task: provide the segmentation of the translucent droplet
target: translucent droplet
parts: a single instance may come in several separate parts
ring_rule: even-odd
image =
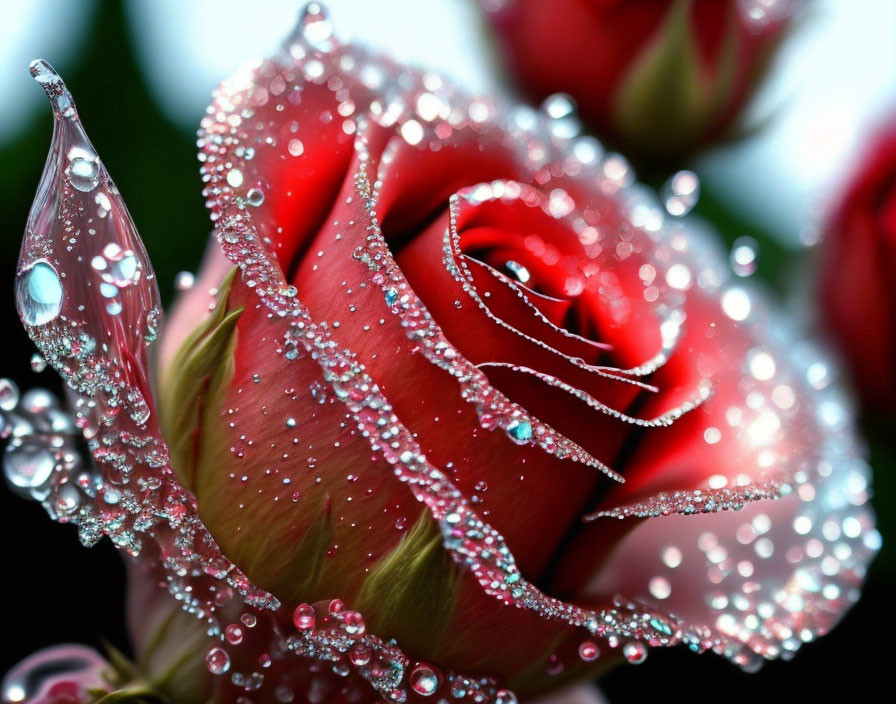
[[[744,277],[749,276],[755,272],[758,264],[759,243],[753,238],[748,236],[738,238],[734,241],[730,255],[730,265],[734,273],[739,276]]]
[[[625,644],[623,648],[623,655],[631,664],[640,664],[647,658],[647,648],[643,643],[634,641]]]
[[[47,365],[46,359],[41,355],[36,353],[32,355],[30,361],[30,365],[33,371],[37,373],[44,371]]]
[[[19,312],[26,325],[31,326],[40,326],[50,322],[58,316],[62,307],[64,291],[60,278],[55,268],[45,260],[38,260],[31,266],[20,273],[16,282],[16,299]]]
[[[13,411],[19,402],[20,396],[19,390],[14,381],[4,378],[0,380],[0,409],[7,411]]]
[[[507,270],[512,274],[513,278],[521,283],[525,284],[529,282],[531,278],[531,274],[527,268],[518,262],[509,259],[504,265]]]
[[[138,282],[141,274],[141,266],[134,252],[130,250],[124,250],[115,243],[110,243],[103,250],[103,256],[94,258],[94,262],[103,261],[104,265],[100,266],[94,265],[98,270],[103,281],[116,287],[123,288],[130,286]]]
[[[495,704],[517,704],[518,700],[516,696],[512,691],[505,689],[501,689],[496,692],[495,697]]]
[[[411,687],[415,692],[423,696],[430,696],[435,693],[438,688],[440,681],[438,675],[429,664],[419,663],[412,671],[409,679]]]
[[[90,151],[75,146],[69,153],[70,162],[66,172],[69,181],[73,187],[82,192],[91,192],[99,183],[99,161],[97,156]]]
[[[533,432],[531,423],[525,420],[513,420],[507,427],[507,433],[514,442],[518,444],[525,444],[531,440]]]
[[[46,490],[56,464],[56,455],[46,442],[34,437],[25,437],[11,442],[6,448],[3,459],[4,474],[11,487],[18,493],[28,498],[43,499],[46,494]]]
[[[569,94],[560,93],[548,96],[542,103],[542,109],[547,116],[554,119],[561,119],[575,114],[576,108],[575,102]]]
[[[315,627],[316,621],[315,610],[308,604],[300,604],[295,609],[293,613],[293,623],[299,631],[311,630]]]
[[[305,42],[312,47],[321,51],[329,51],[333,46],[333,25],[329,18],[329,13],[321,3],[315,2],[309,2],[302,10],[297,28]]]
[[[186,291],[192,288],[195,282],[195,276],[192,272],[186,271],[182,271],[176,274],[174,283],[176,291]]]
[[[225,673],[230,669],[231,663],[229,654],[222,648],[217,646],[210,649],[206,656],[206,663],[208,671],[215,675],[221,675]]]
[[[682,170],[672,175],[664,184],[661,191],[663,204],[669,214],[675,216],[683,216],[690,212],[698,201],[700,192],[700,180],[694,172],[687,170]]]
[[[586,662],[594,662],[600,655],[600,648],[592,641],[584,641],[579,645],[578,652],[581,659]]]
[[[257,207],[263,204],[265,196],[263,191],[257,188],[253,188],[248,191],[247,196],[247,200],[250,205]]]

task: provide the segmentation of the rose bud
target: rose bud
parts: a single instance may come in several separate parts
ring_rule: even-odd
[[[510,72],[526,95],[538,101],[561,91],[576,100],[582,120],[602,138],[638,162],[675,167],[702,148],[734,134],[738,119],[758,85],[786,31],[796,2],[781,0],[772,4],[737,0],[505,0],[480,0],[497,33]]]
[[[139,661],[151,672],[173,672],[180,692],[191,677],[192,638],[163,615],[179,605],[206,639],[205,674],[188,690],[216,701],[444,701],[507,704],[593,676],[622,659],[640,663],[651,649],[684,643],[697,652],[713,650],[750,669],[828,631],[854,600],[879,541],[868,499],[868,473],[845,400],[822,354],[799,340],[766,296],[732,277],[716,244],[683,219],[665,219],[656,199],[636,184],[627,163],[553,117],[489,97],[470,97],[443,80],[335,40],[327,17],[312,3],[280,53],[246,67],[218,89],[199,132],[200,159],[215,235],[195,285],[180,298],[156,343],[158,293],[150,264],[119,194],[85,136],[69,94],[45,64],[36,68],[58,115],[51,156],[26,231],[17,283],[19,311],[32,339],[73,390],[75,419],[91,449],[93,474],[62,457],[66,428],[40,432],[51,404],[5,403],[11,415],[28,421],[11,453],[13,476],[61,520],[75,523],[88,544],[105,534],[140,562],[132,605]],[[45,477],[24,460],[54,451]]]
[[[896,269],[896,130],[890,128],[872,140],[864,158],[858,162],[858,169],[828,220],[822,250],[819,296],[825,321],[847,363],[858,391],[869,408],[888,413],[896,413],[896,286],[892,280]]]

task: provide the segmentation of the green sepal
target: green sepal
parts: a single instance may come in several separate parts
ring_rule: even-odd
[[[373,567],[363,584],[357,599],[357,607],[364,616],[370,631],[395,639],[410,652],[432,651],[450,626],[455,607],[458,587],[457,565],[443,546],[441,531],[427,510],[423,510],[415,524],[396,547]]]
[[[91,693],[92,696],[99,697],[94,700],[94,704],[171,704],[170,700],[144,684],[137,683],[110,693],[101,694],[100,692]]]
[[[645,49],[624,78],[613,104],[614,124],[624,144],[636,154],[646,154],[662,159],[674,158],[693,149],[727,105],[733,90],[736,56],[736,33],[731,17],[717,65],[712,70],[711,79],[702,68],[690,16],[692,0],[675,0],[656,39]]]
[[[236,325],[243,308],[230,310],[227,305],[229,292],[236,272],[235,267],[225,277],[218,289],[216,306],[183,343],[168,366],[163,370],[159,380],[159,410],[161,429],[169,448],[172,467],[182,485],[191,490],[195,490],[195,474],[200,455],[204,412],[217,405],[210,402],[219,391],[225,387],[233,373],[233,355]]]
[[[314,602],[331,595],[318,593],[328,561],[327,556],[328,550],[333,540],[333,532],[329,507],[330,501],[328,496],[315,513],[315,518],[304,532],[291,560],[289,568],[276,577],[276,583],[266,586],[282,596],[282,601],[287,604],[296,604],[304,602]],[[263,541],[255,551],[253,561],[246,568],[247,573],[252,574],[258,569],[264,570],[263,564],[268,560],[268,541]],[[283,549],[282,545],[272,544],[269,549],[278,555]]]

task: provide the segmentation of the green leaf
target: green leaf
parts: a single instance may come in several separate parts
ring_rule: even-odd
[[[458,584],[456,564],[444,547],[440,530],[428,511],[424,510],[414,525],[397,546],[374,566],[364,583],[358,596],[357,607],[365,616],[369,630],[395,639],[411,652],[429,650],[441,639],[451,622],[456,602]]]

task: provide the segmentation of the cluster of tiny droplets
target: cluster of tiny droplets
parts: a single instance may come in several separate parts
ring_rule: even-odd
[[[240,72],[217,94],[200,136],[206,191],[221,246],[272,314],[289,322],[277,350],[289,360],[308,354],[321,365],[325,391],[344,403],[360,432],[439,522],[447,550],[498,600],[585,629],[578,656],[590,663],[605,649],[620,648],[629,662],[641,662],[650,647],[685,643],[697,651],[713,649],[749,668],[761,657],[789,652],[829,627],[846,602],[855,600],[865,564],[880,543],[865,506],[868,476],[829,368],[818,353],[794,341],[756,291],[730,277],[724,261],[683,219],[700,189],[687,172],[674,176],[663,195],[669,218],[639,186],[625,160],[581,135],[568,99],[548,100],[543,113],[458,94],[435,75],[396,70],[360,51],[337,44],[326,16],[312,4],[283,55]],[[715,475],[704,489],[668,494],[599,512],[599,516],[659,516],[722,511],[797,494],[802,507],[789,532],[755,510],[728,545],[726,537],[704,531],[694,543],[658,544],[656,570],[640,592],[595,612],[547,596],[523,577],[506,542],[476,511],[443,471],[431,465],[355,355],[339,346],[326,323],[314,322],[278,268],[267,234],[256,229],[251,212],[265,202],[264,185],[249,182],[241,168],[260,149],[282,150],[284,158],[300,159],[306,150],[298,130],[285,142],[264,136],[265,125],[253,123],[253,105],[296,97],[303,81],[327,86],[337,95],[344,134],[356,136],[356,194],[367,211],[366,243],[355,252],[392,313],[428,360],[451,373],[485,429],[501,429],[510,439],[618,476],[608,466],[503,396],[449,343],[392,258],[377,222],[377,189],[394,147],[387,147],[371,177],[365,139],[368,121],[393,130],[398,140],[421,150],[449,142],[458,133],[506,132],[507,147],[547,195],[537,206],[574,229],[583,245],[623,261],[638,253],[644,300],[654,306],[662,348],[655,357],[631,369],[590,369],[631,385],[669,360],[681,335],[686,291],[713,295],[726,316],[766,342],[748,351],[743,371],[746,401],[725,413],[726,427],[707,427],[703,438],[709,447],[744,427],[761,477]],[[57,77],[41,67],[37,76],[47,88],[57,115],[56,160],[46,192],[61,192],[62,217],[41,201],[31,213],[17,286],[20,313],[41,352],[77,394],[75,423],[89,442],[98,472],[84,469],[72,450],[72,424],[51,400],[19,399],[9,384],[0,390],[4,428],[16,428],[4,462],[7,476],[60,519],[77,523],[88,544],[105,533],[132,554],[141,549],[141,536],[152,538],[165,549],[168,587],[186,610],[207,620],[219,639],[206,656],[209,670],[250,695],[265,682],[262,672],[232,672],[230,651],[239,647],[246,622],[223,625],[215,612],[233,602],[274,610],[280,606],[222,556],[198,519],[193,499],[174,481],[150,401],[145,395],[145,350],[156,337],[159,313],[152,270],[117,192],[80,127],[72,102]],[[293,615],[294,632],[270,647],[328,664],[336,675],[358,674],[385,698],[401,702],[410,694],[509,704],[514,696],[490,680],[470,678],[409,660],[396,645],[366,633],[362,616],[333,602],[326,608],[302,604]],[[459,210],[489,199],[519,198],[523,184],[496,181],[454,196],[444,261],[476,305],[485,305],[464,269],[456,223]],[[579,212],[571,184],[585,184],[625,203],[633,229],[616,242]],[[699,558],[711,623],[686,623],[661,607],[683,587],[678,577]],[[698,383],[692,398],[654,419],[631,418],[549,375],[538,376],[598,410],[635,425],[666,425],[710,399],[712,386]],[[796,468],[788,452],[778,452],[781,425],[798,420],[810,426],[805,443],[817,445]],[[764,581],[755,562],[785,551],[787,575]],[[90,263],[91,280],[82,279],[84,267],[67,271],[63,249]],[[137,364],[124,364],[117,351],[136,350]],[[277,701],[291,702],[294,692],[279,687]],[[500,281],[525,298],[521,289],[507,279]],[[363,103],[370,91],[384,96]]]

